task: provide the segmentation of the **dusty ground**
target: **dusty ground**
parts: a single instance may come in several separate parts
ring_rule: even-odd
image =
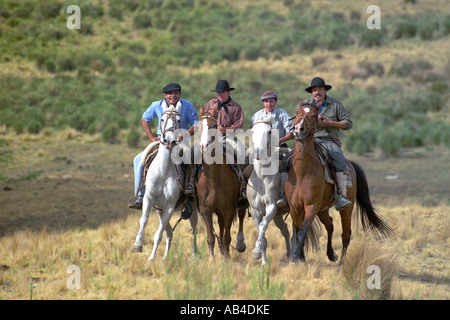
[[[37,230],[45,228],[49,231],[83,228],[93,228],[131,214],[139,216],[139,211],[128,209],[127,204],[133,196],[133,176],[132,159],[146,146],[143,140],[139,148],[130,148],[124,143],[106,144],[70,132],[58,137],[35,136],[23,137],[5,136],[4,140],[9,144],[0,148],[10,154],[9,161],[0,163],[0,171],[4,178],[0,182],[0,236],[11,234],[18,230],[28,229]],[[448,164],[449,151],[441,149],[429,150],[423,149],[407,150],[400,158],[385,159],[375,154],[363,157],[346,155],[351,159],[356,161],[365,169],[374,205],[387,203],[398,204],[419,201],[428,206],[436,205],[443,201],[449,204],[450,186],[450,168]]]

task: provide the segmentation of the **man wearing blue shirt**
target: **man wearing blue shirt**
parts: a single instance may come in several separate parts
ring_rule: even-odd
[[[189,130],[187,134],[193,135],[194,131],[193,129],[194,122],[199,120],[197,113],[192,103],[187,100],[181,99],[181,86],[176,83],[170,83],[163,88],[164,99],[152,103],[143,114],[141,121],[144,129],[152,145],[156,145],[160,136],[160,129],[158,125],[157,134],[156,138],[152,132],[150,125],[152,119],[157,118],[159,124],[161,120],[161,115],[168,107],[173,106],[180,111],[180,126],[182,129]],[[129,204],[129,208],[142,210],[143,196],[146,188],[139,188],[143,175],[142,152],[135,157],[133,162],[135,181],[135,193],[138,197],[135,201]],[[179,137],[180,141],[183,137]],[[147,147],[151,149],[152,146]]]

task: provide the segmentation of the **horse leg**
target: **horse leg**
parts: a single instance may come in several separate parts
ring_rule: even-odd
[[[224,254],[224,222],[223,217],[219,214],[217,214],[219,227],[219,231],[218,242],[219,251],[223,256]]]
[[[154,260],[156,253],[158,247],[162,239],[163,230],[164,231],[166,231],[166,236],[170,236],[167,238],[166,247],[166,251],[164,256],[163,259],[165,258],[171,243],[172,239],[172,234],[168,233],[166,229],[169,223],[169,222],[174,210],[173,206],[171,206],[164,211],[160,210],[156,210],[158,211],[159,218],[160,220],[160,224],[155,234],[154,238],[154,242],[153,249],[150,256],[149,257],[148,261]]]
[[[166,242],[166,246],[165,253],[163,259],[165,259],[166,258],[168,253],[170,249],[173,238],[173,231],[171,226],[169,222],[166,226],[165,231]]]
[[[246,251],[246,247],[244,235],[243,226],[245,217],[246,209],[241,209],[238,211],[239,223],[239,231],[237,235],[236,248],[237,251],[241,253]]]
[[[290,258],[293,259],[293,249],[296,247],[297,243],[297,236],[298,230],[293,221],[292,223],[292,230],[291,247],[290,245],[291,249]]]
[[[291,250],[289,236],[290,235],[289,232],[288,227],[284,220],[283,221],[283,217],[280,213],[280,215],[276,214],[273,220],[276,226],[277,226],[285,240],[286,248],[286,257],[289,258]]]
[[[198,226],[198,211],[196,210],[197,211],[193,212],[189,220],[190,220],[190,230],[192,234],[193,238],[192,247],[192,254],[194,257],[197,253],[198,254],[197,240]]]
[[[212,213],[208,212],[204,212],[204,210],[201,210],[201,215],[204,221],[207,231],[207,243],[209,248],[210,258],[213,259],[214,257],[214,252],[215,238],[212,220]]]
[[[339,264],[342,264],[348,247],[350,242],[351,232],[351,218],[353,209],[353,205],[348,208],[342,209],[344,210],[339,211],[341,218],[342,230],[343,228],[342,237],[342,251],[341,258]]]
[[[256,247],[262,254],[262,265],[266,265],[267,263],[266,248],[267,250],[267,240],[265,237],[265,233],[268,227],[268,226],[273,219],[274,216],[277,212],[276,204],[274,203],[266,207],[266,215],[259,225],[259,228],[258,239],[256,243]]]
[[[255,225],[258,231],[258,238],[255,244],[255,247],[252,254],[252,258],[256,260],[260,259],[262,255],[261,249],[259,245],[258,246],[259,233],[260,227],[259,227],[261,222],[263,218],[263,214],[254,210],[253,210],[252,214],[252,218]]]
[[[336,253],[334,251],[332,245],[332,237],[334,229],[333,222],[333,220],[331,216],[329,216],[329,211],[327,210],[323,210],[318,213],[319,218],[320,220],[324,225],[326,229],[327,233],[327,253],[328,259],[332,262],[333,262],[337,261],[338,257]]]
[[[224,219],[223,223],[223,227],[221,227],[221,237],[223,245],[222,251],[222,255],[226,258],[230,258],[230,251],[229,247],[231,243],[231,230],[233,219],[233,215],[229,215]],[[232,210],[235,212],[236,209]]]
[[[302,262],[306,262],[304,251],[304,247],[305,241],[307,235],[308,229],[315,217],[314,206],[307,206],[305,209],[305,213],[303,221],[300,228],[296,235],[297,239],[297,243],[295,248],[293,248],[293,262],[301,261]]]
[[[142,252],[143,246],[143,240],[144,230],[146,225],[148,221],[149,214],[151,209],[151,201],[149,196],[148,195],[144,195],[143,202],[143,206],[142,215],[140,219],[140,226],[139,231],[136,237],[135,243],[133,245],[132,252]]]

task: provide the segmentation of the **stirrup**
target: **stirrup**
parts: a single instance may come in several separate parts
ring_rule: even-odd
[[[344,209],[347,208],[352,205],[352,202],[347,199],[344,197],[343,197],[336,203],[335,208],[338,212],[339,211]]]
[[[276,201],[276,207],[282,209],[287,208],[289,207],[286,196],[283,197]]]
[[[132,209],[142,210],[143,201],[142,199],[138,199],[133,202],[128,204],[128,207]]]
[[[194,191],[194,189],[192,185],[191,184],[187,184],[189,185],[185,188],[184,194],[187,195],[193,195]]]

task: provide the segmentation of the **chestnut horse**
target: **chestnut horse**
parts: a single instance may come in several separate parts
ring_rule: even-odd
[[[292,261],[305,261],[305,256],[303,248],[306,235],[309,227],[317,215],[326,228],[328,237],[327,246],[327,255],[329,260],[333,262],[339,259],[332,247],[333,222],[329,214],[329,209],[335,203],[334,186],[325,181],[325,171],[317,153],[314,138],[314,134],[318,121],[318,112],[312,105],[302,105],[297,111],[293,124],[295,141],[292,163],[285,186],[285,192],[289,203],[291,218],[293,222]],[[364,232],[370,231],[379,238],[390,236],[394,233],[384,220],[378,216],[371,203],[368,186],[365,174],[361,167],[353,161],[346,160],[352,181],[352,187],[347,189],[347,198],[352,202],[352,206],[339,211],[343,230],[342,237],[343,246],[340,263],[342,263],[350,241],[351,231],[351,220],[353,208],[356,200],[357,207]]]
[[[207,241],[209,249],[210,257],[214,257],[215,236],[218,238],[218,243],[221,254],[225,257],[230,257],[230,252],[229,248],[231,241],[230,231],[232,224],[236,217],[239,187],[237,175],[226,161],[225,155],[223,153],[223,141],[221,133],[217,129],[217,108],[205,113],[201,105],[199,127],[200,145],[202,149],[202,163],[197,182],[198,209],[205,223],[207,231]],[[244,252],[246,248],[244,240],[243,225],[243,221],[245,217],[245,208],[239,211],[239,231],[237,238],[236,249],[240,252]],[[213,223],[213,213],[217,215],[219,227],[219,235],[217,236],[214,230]],[[210,161],[213,158],[220,161]]]

